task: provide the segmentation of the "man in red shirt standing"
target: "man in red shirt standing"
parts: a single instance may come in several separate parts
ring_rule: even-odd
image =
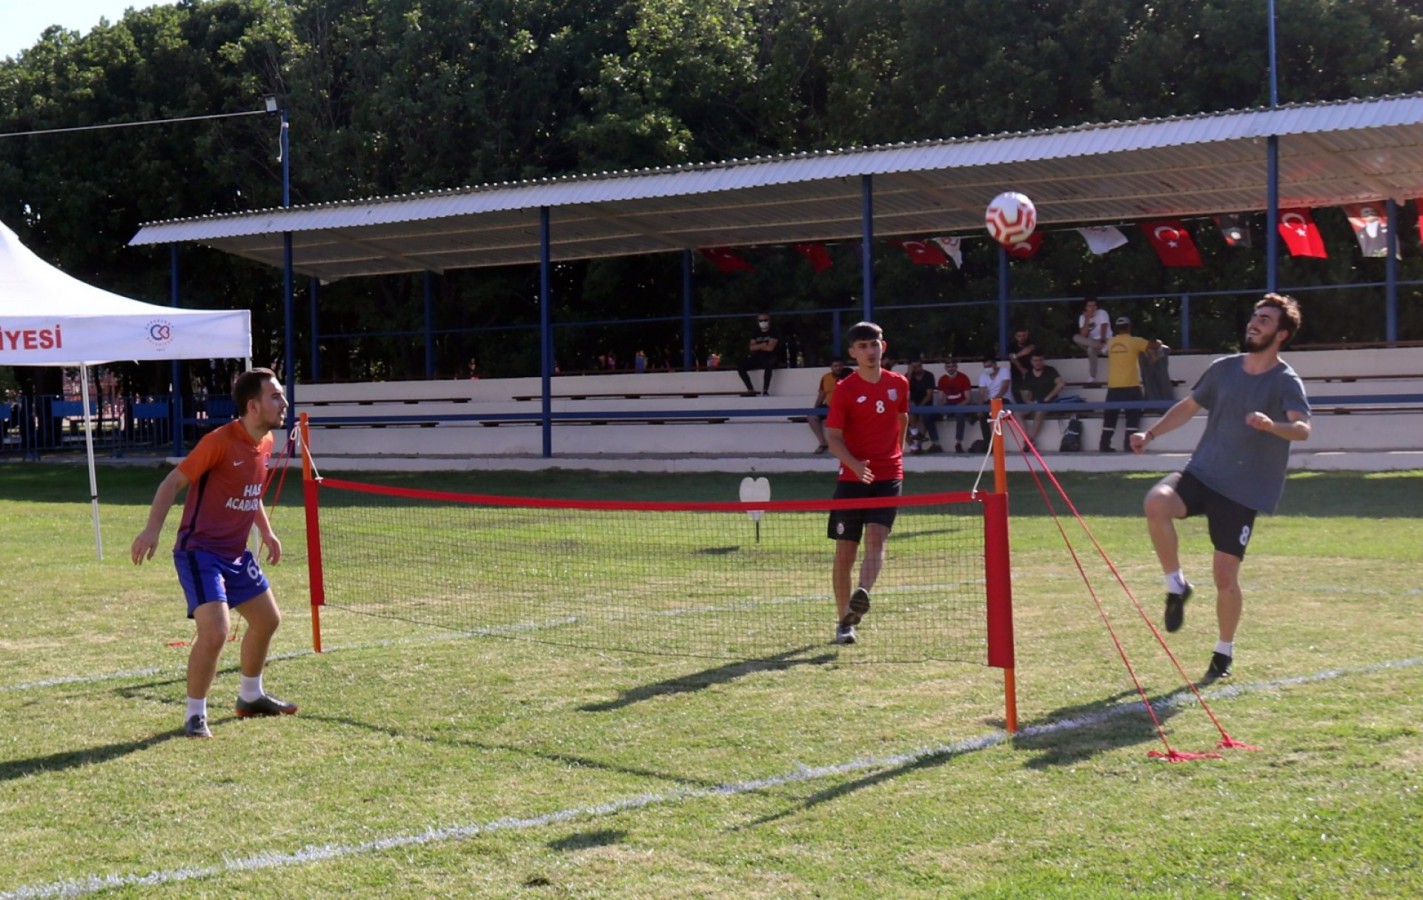
[[[271,527],[262,500],[273,442],[272,430],[283,426],[288,404],[274,371],[258,368],[238,376],[232,392],[239,418],[204,436],[190,454],[163,480],[156,492],[145,528],[134,540],[130,554],[135,565],[153,557],[167,513],[181,491],[188,491],[173,553],[178,577],[187,599],[188,616],[196,621],[197,633],[188,658],[185,733],[193,738],[211,738],[207,722],[207,697],[230,626],[230,609],[240,612],[248,625],[240,650],[241,681],[235,713],[238,717],[294,714],[298,707],[265,694],[261,677],[272,637],[281,621],[271,588],[246,541],[255,524],[270,563],[279,562],[282,548]]]
[[[886,345],[881,327],[869,322],[859,322],[847,332],[848,352],[858,367],[840,381],[832,395],[825,427],[828,446],[840,463],[835,499],[861,499],[899,496],[902,491],[904,441],[908,430],[908,378],[880,367]],[[857,639],[855,627],[870,608],[870,594],[885,559],[885,542],[896,518],[897,506],[862,509],[836,509],[830,513],[827,536],[836,541],[833,571],[833,586],[837,607],[836,644],[854,644]],[[851,591],[851,580],[862,537],[865,545],[857,586]]]

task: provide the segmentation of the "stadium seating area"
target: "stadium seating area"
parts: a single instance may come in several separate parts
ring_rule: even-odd
[[[735,371],[555,376],[552,380],[552,461],[542,459],[541,386],[538,377],[296,386],[297,409],[311,417],[313,451],[329,465],[347,469],[521,468],[555,464],[573,468],[600,468],[599,463],[636,458],[658,459],[665,470],[820,470],[834,463],[811,452],[817,443],[804,421],[822,369],[778,370],[769,396],[744,396]],[[1423,468],[1423,347],[1288,351],[1285,357],[1305,379],[1316,412],[1313,438],[1293,453],[1296,468]],[[1054,467],[1068,469],[1160,469],[1162,460],[1096,452],[1100,415],[1089,404],[1104,401],[1105,388],[1085,386],[1086,358],[1051,360],[1071,385],[1067,392],[1085,399],[1083,453],[1057,453],[1064,416],[1044,425],[1038,441]],[[1169,369],[1181,397],[1214,357],[1202,353],[1173,356]],[[1188,455],[1205,420],[1200,419],[1157,442],[1154,455]],[[911,469],[951,470],[977,468],[979,460],[951,453],[917,456],[909,462]],[[970,362],[963,369],[975,380],[980,366]]]

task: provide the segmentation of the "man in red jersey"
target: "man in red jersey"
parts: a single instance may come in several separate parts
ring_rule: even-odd
[[[273,370],[258,368],[238,376],[232,392],[239,418],[203,437],[191,453],[163,480],[156,492],[145,528],[134,540],[130,554],[135,565],[153,557],[167,513],[181,491],[188,491],[173,553],[175,567],[198,632],[188,658],[185,733],[192,738],[211,738],[207,722],[207,698],[230,625],[230,608],[241,613],[248,625],[240,650],[241,680],[235,714],[240,717],[296,713],[297,706],[266,695],[261,683],[271,637],[280,625],[280,614],[268,582],[246,542],[254,523],[271,564],[280,561],[281,545],[271,527],[262,500],[268,461],[273,447],[272,429],[281,428],[289,404]]]
[[[880,366],[886,345],[881,328],[872,322],[860,322],[847,331],[848,352],[858,367],[838,383],[831,397],[825,428],[828,446],[840,463],[835,499],[857,499],[899,496],[902,490],[904,440],[908,429],[908,378]],[[895,520],[897,507],[832,510],[827,535],[836,542],[832,581],[837,607],[836,644],[854,644],[857,639],[855,627],[870,609],[870,594],[885,559],[885,542]],[[851,591],[851,579],[862,536],[865,544],[857,586]]]

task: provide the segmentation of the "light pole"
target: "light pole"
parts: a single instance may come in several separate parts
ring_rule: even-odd
[[[289,404],[287,412],[287,427],[289,431],[294,423],[296,404],[294,377],[294,347],[293,258],[292,235],[291,231],[283,231],[283,288],[284,322],[283,366],[282,379]],[[282,208],[289,208],[291,204],[290,191],[290,152],[288,111],[275,95],[267,95],[264,99],[266,113],[280,115],[279,154],[282,170]]]

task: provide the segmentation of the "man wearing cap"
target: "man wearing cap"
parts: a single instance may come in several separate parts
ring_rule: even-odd
[[[1114,335],[1107,343],[1105,349],[1108,365],[1106,402],[1141,401],[1145,399],[1140,372],[1140,359],[1144,354],[1149,361],[1155,359],[1156,352],[1164,346],[1160,340],[1148,341],[1132,334],[1132,321],[1124,314],[1114,320]],[[1114,452],[1113,438],[1120,410],[1116,408],[1104,410],[1103,424],[1099,445],[1100,452]],[[1129,436],[1139,428],[1142,412],[1141,408],[1127,408],[1126,413],[1126,425],[1124,449],[1130,450]]]

